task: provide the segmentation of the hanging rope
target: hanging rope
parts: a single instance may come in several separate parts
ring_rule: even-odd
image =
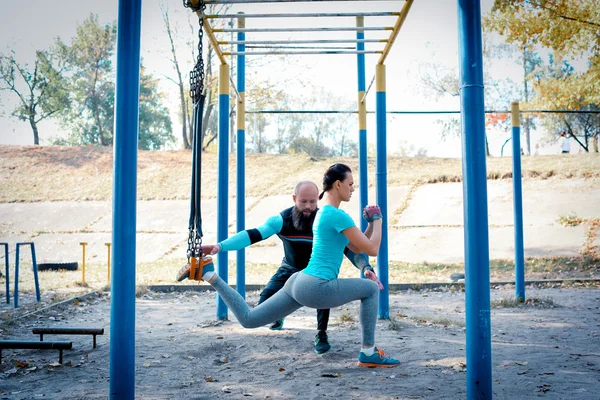
[[[202,222],[200,202],[201,198],[201,166],[202,144],[202,121],[205,97],[204,90],[204,72],[203,49],[203,20],[202,16],[206,7],[204,0],[200,0],[195,2],[183,0],[184,6],[199,14],[198,49],[196,64],[190,74],[190,95],[194,103],[193,115],[192,171],[191,194],[187,258],[189,263],[191,258],[202,257],[201,245],[203,233],[202,230]]]

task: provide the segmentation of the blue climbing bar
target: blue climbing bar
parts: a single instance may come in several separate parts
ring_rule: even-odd
[[[114,160],[113,199],[112,221],[113,225],[112,242],[112,260],[110,343],[110,399],[135,399],[135,310],[136,288],[136,202],[139,99],[140,61],[141,0],[119,0],[118,6],[115,111]]]
[[[237,89],[240,97],[237,103],[237,113],[236,162],[237,195],[236,196],[236,227],[238,232],[245,230],[245,56],[241,54],[237,56]],[[246,294],[245,279],[245,248],[237,251],[236,270],[236,291],[245,298]],[[245,18],[238,18],[238,28],[242,29],[245,28]],[[245,32],[237,32],[237,40],[241,42],[245,40]],[[241,53],[245,52],[245,44],[239,43],[237,46],[237,52]]]
[[[357,54],[358,98],[358,114],[359,142],[359,215],[362,215],[362,211],[368,203],[368,184],[367,135],[366,100],[365,96],[366,92],[365,67],[365,54]],[[365,36],[364,31],[359,31],[356,32],[357,43],[356,47],[357,51],[364,51],[365,46],[363,41]],[[364,27],[364,17],[360,16],[355,18],[358,28]],[[367,227],[367,221],[360,217],[360,228],[363,233]]]
[[[219,119],[218,142],[218,177],[217,200],[217,243],[225,240],[228,236],[228,191],[229,169],[228,155],[229,155],[229,90],[229,65],[223,62],[219,67]],[[228,280],[228,257],[227,252],[218,252],[217,259],[218,274],[227,284]],[[228,311],[227,307],[218,294],[217,297],[216,317],[220,320],[226,320]]]
[[[484,99],[482,45],[481,12],[479,0],[458,0],[458,18],[461,120],[464,218],[466,315],[466,322],[467,400],[492,399],[492,389],[490,303],[489,252],[487,193]]]
[[[35,246],[34,242],[16,242],[15,267],[15,272],[14,277],[15,281],[14,288],[14,308],[18,308],[19,304],[18,297],[19,267],[20,259],[20,246],[30,246],[32,262],[32,267],[34,278],[34,282],[36,294],[36,298],[39,303],[41,301],[41,297],[39,285],[38,272],[37,262],[36,257]],[[7,284],[8,282],[8,264],[7,265]],[[7,258],[6,259],[8,263],[8,251],[6,254]]]
[[[10,304],[10,278],[9,257],[9,244],[6,242],[1,242],[0,246],[4,246],[5,260],[5,284],[6,294],[5,292],[6,300],[6,304]]]
[[[389,319],[388,258],[388,219],[389,217],[387,205],[387,149],[386,143],[387,135],[386,112],[386,75],[385,64],[376,64],[376,71],[376,159],[377,203],[381,209],[383,215],[382,222],[382,232],[381,243],[377,260],[378,276],[384,288],[379,295],[379,308],[378,317],[382,319]]]
[[[515,250],[515,278],[516,298],[521,301],[525,301],[524,256],[523,216],[522,193],[521,151],[520,136],[520,122],[519,101],[511,102],[512,139],[513,147],[512,157],[513,165],[513,191],[514,213],[514,228]]]

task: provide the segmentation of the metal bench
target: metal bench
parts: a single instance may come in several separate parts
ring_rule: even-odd
[[[67,350],[72,348],[72,342],[61,341],[55,342],[22,341],[16,340],[0,340],[0,364],[2,360],[2,350],[5,349],[55,349],[59,350],[59,363],[62,364],[63,358],[63,350]]]
[[[60,327],[36,327],[32,329],[32,334],[40,334],[40,341],[43,341],[44,334],[55,334],[60,335],[60,334],[83,335],[93,335],[93,348],[96,348],[96,335],[104,335],[104,328],[82,328]]]

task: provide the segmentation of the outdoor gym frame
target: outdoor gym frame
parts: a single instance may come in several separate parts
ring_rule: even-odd
[[[467,399],[492,398],[489,254],[482,50],[481,13],[479,0],[457,0],[458,16],[463,167],[465,256]],[[136,199],[139,83],[140,58],[141,0],[119,0],[118,12],[113,199],[113,260],[110,337],[110,398],[115,399],[133,399],[135,395],[135,297]],[[388,14],[397,18],[394,27],[365,27],[361,18],[374,13],[339,13],[326,16],[355,16],[358,26],[345,28],[308,28],[303,30],[318,31],[339,30],[356,31],[356,51],[328,50],[324,53],[314,53],[312,49],[300,54],[357,54],[358,77],[360,208],[367,204],[366,155],[366,117],[364,67],[365,32],[375,30],[392,30],[383,50],[375,50],[381,55],[376,67],[376,168],[377,202],[387,216],[386,103],[385,59],[413,2],[406,0],[401,12]],[[245,33],[254,31],[243,27],[244,18],[269,17],[267,14],[236,14],[227,16],[242,22],[236,30],[220,30],[237,32],[237,52],[223,53],[208,20],[224,16],[201,15],[206,33],[221,62],[219,79],[218,200],[217,241],[225,240],[227,233],[227,158],[228,148],[229,68],[224,56],[238,56],[237,92],[238,102],[238,161],[237,230],[244,229],[244,128],[245,57],[252,54],[246,51]],[[382,242],[378,259],[379,276],[384,286],[388,285],[387,221],[384,217]],[[312,1],[307,0],[207,0],[205,4],[293,2]],[[379,317],[389,317],[389,295],[386,290],[380,297]],[[244,252],[238,252],[238,291],[245,292],[245,283],[239,265],[244,263]],[[227,278],[227,253],[218,253],[219,276]],[[226,308],[217,303],[217,317],[226,318]],[[293,14],[276,14],[275,18],[284,18]],[[292,54],[300,52],[285,50],[278,53]],[[311,13],[311,17],[325,16]],[[260,43],[265,45],[282,43]]]

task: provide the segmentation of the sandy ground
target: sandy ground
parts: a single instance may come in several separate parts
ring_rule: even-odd
[[[244,398],[277,399],[457,399],[466,397],[465,332],[465,292],[444,290],[435,291],[413,291],[393,292],[390,297],[390,315],[395,319],[378,321],[377,342],[382,349],[402,360],[401,366],[393,369],[366,369],[355,366],[360,337],[357,302],[332,310],[329,329],[332,351],[320,356],[313,352],[316,319],[314,310],[303,308],[287,318],[283,331],[271,331],[266,327],[250,330],[243,329],[230,314],[230,321],[215,320],[215,292],[147,293],[138,297],[136,317],[136,399],[240,399]],[[539,288],[527,287],[527,298],[542,300],[541,305],[526,305],[516,308],[492,308],[493,390],[495,399],[589,399],[595,397],[600,386],[600,288]],[[45,340],[73,340],[73,349],[64,353],[64,365],[58,367],[58,351],[5,350],[0,368],[0,399],[106,399],[109,395],[110,296],[95,294],[77,302],[49,309],[2,325],[2,338],[37,339],[31,332],[32,326],[96,326],[105,328],[106,334],[98,337],[98,347],[92,350],[92,338],[87,336],[49,337]],[[501,287],[492,289],[492,299],[513,298],[514,287]],[[258,292],[251,292],[248,297],[249,303],[256,304]]]

